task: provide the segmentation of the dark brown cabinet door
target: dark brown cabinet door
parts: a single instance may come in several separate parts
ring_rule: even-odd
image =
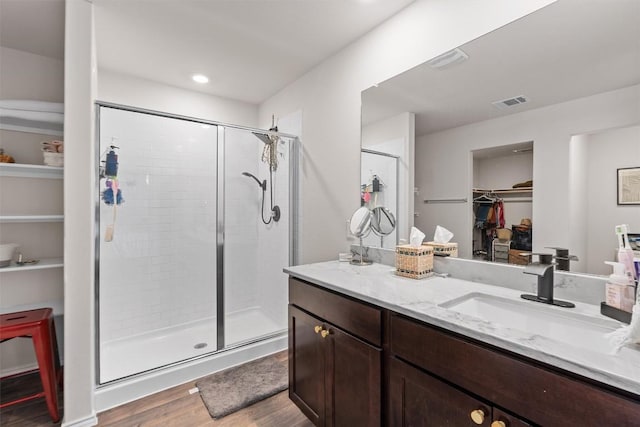
[[[326,363],[327,380],[325,396],[327,420],[326,425],[339,427],[381,426],[381,349],[374,347],[327,323],[326,330],[330,333],[323,338],[327,352]]]
[[[314,317],[290,305],[289,310],[289,397],[315,425],[320,426],[325,424],[324,418],[325,408],[324,393],[325,373],[325,347],[320,335],[320,331],[316,332],[316,327],[322,328],[322,322]]]
[[[464,426],[490,426],[492,421],[491,416],[491,407],[459,390],[405,363],[392,358],[390,362],[390,426],[401,426],[405,427],[424,426],[442,427],[447,426],[455,427]]]
[[[507,413],[499,409],[494,407],[491,427],[530,427],[534,424],[530,424],[521,419]]]

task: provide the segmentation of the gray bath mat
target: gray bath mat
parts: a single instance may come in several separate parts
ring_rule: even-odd
[[[234,367],[211,375],[199,380],[196,384],[202,399],[210,414],[214,418],[220,418],[280,392],[288,388],[288,373],[287,350]]]

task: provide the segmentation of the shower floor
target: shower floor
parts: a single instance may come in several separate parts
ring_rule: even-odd
[[[100,383],[104,383],[212,352],[216,351],[216,321],[214,317],[209,319],[126,338],[103,343],[100,349]],[[226,328],[225,339],[227,346],[240,343],[285,329],[286,325],[279,325],[263,313],[257,307],[227,315],[225,324]]]

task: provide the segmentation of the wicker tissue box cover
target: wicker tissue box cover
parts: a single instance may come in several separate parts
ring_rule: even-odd
[[[433,275],[433,247],[429,246],[422,246],[417,248],[410,245],[398,245],[396,248],[396,274],[400,276],[418,279],[424,278]]]
[[[424,242],[423,245],[427,245],[433,247],[434,252],[449,254],[450,257],[458,257],[458,243],[453,242],[447,243]]]

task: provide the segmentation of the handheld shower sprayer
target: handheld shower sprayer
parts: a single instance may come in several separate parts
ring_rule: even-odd
[[[261,183],[260,181],[256,176],[248,172],[242,172],[242,175],[245,176],[252,178],[256,181],[261,188],[262,188],[263,192],[266,191],[267,180],[263,180]]]
[[[269,224],[273,220],[278,223],[281,215],[279,206],[273,206],[273,183],[272,172],[270,169],[271,183],[270,193],[271,205],[271,214],[268,220],[264,220],[264,209],[265,195],[267,188],[267,180],[260,181],[256,176],[248,172],[242,172],[243,176],[249,177],[254,179],[262,189],[262,197],[261,218],[264,224]]]

